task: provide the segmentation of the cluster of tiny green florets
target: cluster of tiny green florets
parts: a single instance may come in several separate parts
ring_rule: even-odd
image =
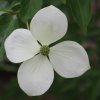
[[[47,45],[43,45],[42,47],[41,45],[40,52],[41,54],[45,56],[47,56],[49,54],[50,50],[48,46]]]

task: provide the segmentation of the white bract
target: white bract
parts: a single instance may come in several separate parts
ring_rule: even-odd
[[[68,25],[68,22],[66,17],[63,12],[60,11],[60,10],[53,6],[48,6],[50,7],[46,7],[38,11],[36,15],[33,18],[30,25],[30,30],[24,29],[17,29],[12,32],[10,36],[6,39],[5,44],[6,55],[10,61],[15,63],[19,63],[23,62],[20,67],[18,71],[18,82],[20,87],[26,94],[30,96],[34,96],[41,95],[47,91],[51,85],[54,79],[54,70],[61,76],[65,78],[70,78],[77,77],[81,75],[90,69],[89,61],[88,56],[85,50],[82,46],[75,42],[71,41],[65,41],[57,44],[49,49],[49,45],[54,42],[58,40],[63,37],[66,33]],[[42,46],[37,42],[38,40],[42,45]]]

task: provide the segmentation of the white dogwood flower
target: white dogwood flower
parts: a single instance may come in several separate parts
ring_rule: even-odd
[[[63,12],[60,11],[60,10],[53,6],[48,6],[50,7],[46,7],[38,11],[36,15],[33,18],[30,25],[30,30],[24,29],[17,29],[12,32],[10,36],[6,39],[5,44],[6,55],[10,61],[15,63],[19,63],[23,62],[19,68],[18,73],[18,82],[20,87],[26,94],[30,96],[34,96],[41,95],[47,91],[53,82],[54,78],[54,70],[61,76],[65,78],[70,78],[77,77],[81,75],[90,69],[89,61],[88,56],[84,48],[77,43],[72,41],[66,41],[56,44],[55,46],[49,47],[50,44],[58,40],[64,36],[67,30],[68,24],[67,18],[66,17]],[[39,43],[39,42],[42,44],[41,46]]]

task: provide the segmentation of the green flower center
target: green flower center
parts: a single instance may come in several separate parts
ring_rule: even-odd
[[[42,47],[41,45],[40,52],[43,56],[47,56],[49,54],[50,50],[50,49],[47,45],[43,45]]]

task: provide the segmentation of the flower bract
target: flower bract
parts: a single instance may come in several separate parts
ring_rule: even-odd
[[[73,41],[65,41],[57,44],[51,47],[48,46],[60,39],[66,34],[68,26],[68,23],[67,18],[63,12],[57,8],[51,5],[51,6],[46,7],[38,11],[34,17],[32,19],[30,25],[30,30],[21,28],[14,30],[5,41],[5,48],[7,57],[11,62],[15,63],[19,63],[23,62],[20,67],[19,67],[17,76],[19,85],[20,87],[27,95],[32,96],[36,96],[44,94],[50,87],[52,85],[54,78],[54,71],[58,73],[61,76],[65,78],[72,78],[77,77],[83,74],[88,70],[90,69],[89,59],[87,54],[84,48],[79,44]],[[37,42],[40,41],[41,45]]]

